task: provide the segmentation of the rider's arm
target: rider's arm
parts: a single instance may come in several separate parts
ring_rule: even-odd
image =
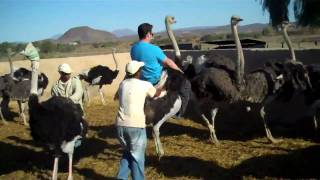
[[[169,68],[177,70],[183,73],[183,71],[178,67],[174,61],[167,57],[166,58],[163,62],[163,65],[169,67]]]
[[[147,96],[152,97],[150,98],[158,97],[161,93],[162,88],[161,90],[161,88],[157,89],[153,86],[150,84],[151,86],[149,88],[147,92]]]

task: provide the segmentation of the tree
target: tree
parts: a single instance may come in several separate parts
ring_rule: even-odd
[[[263,12],[264,11],[268,11],[270,15],[270,20],[273,27],[274,27],[282,23],[282,21],[288,21],[288,9],[290,2],[294,2],[294,12],[296,20],[299,25],[306,26],[320,26],[320,1],[318,0],[259,0],[262,5]]]
[[[312,26],[320,26],[320,1],[318,0],[295,0],[294,7],[295,16],[297,19],[299,24],[305,26],[309,25]]]
[[[48,40],[45,41],[44,40],[41,44],[40,50],[45,53],[50,53],[56,50],[56,45],[50,41]]]

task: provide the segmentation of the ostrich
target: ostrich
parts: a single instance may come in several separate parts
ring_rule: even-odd
[[[35,78],[38,76],[39,60],[40,60],[38,52],[30,42],[22,53],[24,55],[31,61],[32,73],[30,95],[28,103],[29,106],[30,124],[31,135],[33,140],[47,145],[49,149],[54,151],[54,164],[52,176],[53,180],[57,180],[58,166],[58,162],[59,158],[63,152],[68,154],[69,158],[69,169],[68,180],[72,180],[72,161],[74,148],[78,146],[81,139],[85,137],[87,129],[87,124],[83,118],[83,113],[80,105],[74,104],[71,100],[67,98],[54,96],[43,102],[39,103],[37,92],[38,78]]]
[[[259,69],[244,75],[244,80],[241,80],[243,75],[241,71],[238,71],[243,67],[237,68],[236,78],[233,78],[225,69],[213,67],[208,68],[203,70],[201,73],[191,80],[192,88],[197,97],[201,101],[203,98],[212,100],[214,102],[211,113],[212,125],[203,113],[201,116],[205,121],[210,131],[210,137],[217,145],[219,142],[215,134],[214,123],[215,117],[218,112],[219,107],[229,104],[242,101],[256,104],[261,106],[260,114],[263,121],[267,137],[272,143],[280,142],[273,137],[266,121],[264,107],[275,99],[282,96],[288,92],[286,91],[294,91],[298,88],[305,89],[304,84],[298,84],[307,78],[304,74],[305,72],[303,66],[298,64],[286,63],[282,64],[278,63],[273,64],[269,63],[263,69]],[[244,64],[244,58],[241,46],[241,44],[236,42],[240,39],[234,30],[233,32],[237,46],[237,66]],[[231,16],[231,25],[235,30],[237,25],[242,19],[236,16]],[[242,87],[238,89],[239,83]],[[303,78],[298,83],[297,80]],[[293,86],[294,83],[298,86]]]
[[[307,89],[304,94],[306,99],[306,105],[310,107],[308,112],[313,118],[314,128],[318,130],[318,126],[319,116],[318,118],[320,102],[319,97],[320,99],[320,94],[318,93],[320,89],[319,76],[320,78],[320,66],[317,64],[312,64],[310,65],[306,65],[305,67],[307,71],[308,76],[310,79],[309,83],[311,88]],[[291,58],[290,62],[295,63],[303,64],[302,63],[302,62],[296,60],[295,52],[293,48],[292,43],[288,35],[287,31],[288,27],[290,27],[291,24],[287,21],[283,21],[281,25],[281,29],[282,31],[283,37],[287,45],[290,52]]]
[[[1,90],[0,96],[2,99],[0,109],[0,115],[2,120],[4,124],[8,124],[3,115],[3,111],[7,111],[8,109],[9,101],[11,100],[15,100],[18,102],[20,118],[23,120],[25,126],[26,125],[28,124],[24,113],[25,109],[25,104],[29,96],[29,92],[31,87],[31,71],[28,70],[24,68],[21,68],[14,70],[12,63],[11,57],[14,53],[13,54],[9,48],[8,51],[8,55],[10,67],[10,73],[0,77],[0,85],[0,92]],[[41,73],[38,77],[38,95],[42,95],[48,84],[48,80],[47,76],[43,73]]]
[[[152,125],[153,134],[153,138],[154,138],[157,155],[161,158],[164,153],[162,145],[160,139],[160,127],[169,119],[179,112],[182,104],[182,100],[180,92],[181,87],[183,87],[188,81],[181,72],[171,69],[167,69],[168,76],[164,84],[163,89],[160,96],[154,99],[148,98],[146,99],[145,106],[146,123]]]
[[[237,62],[238,67],[235,66],[232,60],[219,55],[210,53],[206,55],[200,56],[195,62],[192,56],[187,56],[187,58],[182,60],[181,58],[180,50],[179,49],[170,25],[176,23],[174,16],[166,16],[166,26],[168,30],[168,35],[173,45],[175,54],[176,60],[181,62],[182,61],[182,65],[185,73],[188,78],[192,79],[202,71],[207,72],[202,74],[210,74],[210,72],[215,73],[217,78],[222,77],[222,80],[218,81],[221,84],[217,87],[221,88],[219,91],[225,93],[222,95],[229,99],[238,99],[239,93],[238,88],[234,85],[235,79],[236,74],[239,76],[237,79],[240,81],[240,71],[239,73],[235,73],[235,69],[240,70],[240,65],[241,61],[240,57],[241,55],[241,51],[238,51],[238,64]],[[205,121],[211,133],[211,138],[214,142],[218,142],[214,132],[214,126],[213,128],[207,119],[203,114],[201,116]],[[232,26],[236,26],[237,22],[241,21],[240,17],[238,19],[232,18]],[[205,78],[201,75],[196,79],[200,79]],[[236,28],[232,28],[233,32],[237,32]],[[194,80],[193,84],[195,84],[196,80]],[[192,90],[197,91],[198,90]]]
[[[79,75],[80,80],[83,80],[89,83],[89,86],[99,85],[99,92],[103,105],[105,105],[105,102],[103,93],[102,89],[103,85],[110,84],[111,84],[118,74],[119,73],[118,64],[115,54],[116,49],[114,47],[112,50],[113,61],[114,60],[116,67],[117,68],[113,71],[109,68],[105,66],[99,65],[86,70],[83,70]],[[90,98],[88,86],[86,86],[85,89],[85,91],[87,95],[88,101],[90,101]]]

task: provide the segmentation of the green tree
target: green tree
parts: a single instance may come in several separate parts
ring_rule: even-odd
[[[270,15],[270,20],[273,27],[277,26],[277,25],[281,24],[282,21],[288,21],[288,13],[289,9],[288,9],[290,2],[293,2],[294,4],[293,8],[296,20],[299,25],[306,26],[320,26],[320,1],[318,0],[259,0],[262,5],[263,11],[268,11]]]
[[[46,53],[50,53],[56,51],[56,45],[50,41],[46,40],[46,41],[41,42],[40,49],[41,52]]]

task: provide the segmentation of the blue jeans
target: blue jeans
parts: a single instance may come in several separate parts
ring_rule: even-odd
[[[146,129],[145,128],[141,128],[127,127],[117,126],[117,136],[120,143],[124,149],[124,150],[121,161],[120,162],[120,167],[117,175],[117,179],[128,179],[129,174],[131,170],[131,176],[133,180],[143,180],[144,178],[144,169],[145,155],[145,151],[147,143]]]

